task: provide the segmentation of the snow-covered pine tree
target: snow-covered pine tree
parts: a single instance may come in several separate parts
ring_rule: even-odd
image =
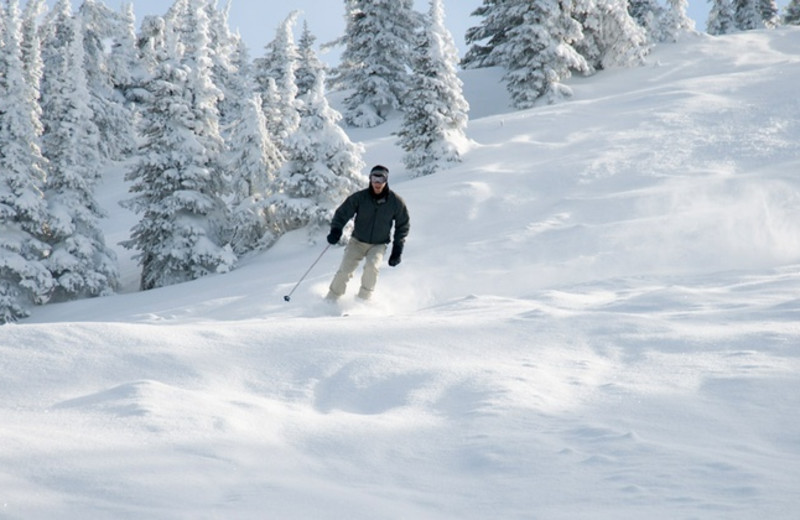
[[[298,52],[294,42],[293,27],[299,15],[299,11],[294,11],[279,25],[274,40],[267,45],[265,56],[255,60],[253,65],[257,91],[261,94],[264,111],[273,140],[285,153],[287,138],[296,131],[300,118],[297,100],[297,87],[295,77],[297,66]]]
[[[721,35],[728,34],[736,30],[733,6],[730,0],[711,0],[712,6],[707,19],[706,32],[711,35]]]
[[[152,78],[142,87],[148,91],[142,109],[142,134],[145,140],[140,150],[138,161],[125,177],[132,182],[130,191],[136,195],[124,203],[143,217],[132,230],[131,239],[123,242],[123,247],[139,250],[135,257],[142,267],[140,287],[145,290],[195,279],[208,274],[230,271],[237,258],[223,238],[227,223],[227,208],[223,199],[228,183],[219,166],[222,143],[219,133],[216,103],[220,94],[211,81],[210,62],[207,55],[208,19],[200,5],[178,1],[173,7],[183,5],[185,10],[174,9],[170,11],[172,25],[165,23],[165,43],[158,50],[159,63]],[[161,25],[153,19],[151,27]]]
[[[229,162],[233,177],[233,194],[230,238],[233,250],[237,255],[243,255],[250,251],[268,248],[279,237],[280,231],[275,225],[275,219],[270,216],[269,201],[274,189],[276,173],[284,161],[281,152],[271,139],[263,112],[260,94],[252,93],[241,108],[239,119],[232,124],[229,136]]]
[[[271,139],[279,148],[283,152],[285,146],[279,136],[284,134],[284,127],[281,109],[281,97],[279,93],[278,88],[273,78],[265,78],[263,87],[258,87],[254,90],[260,94],[262,102],[262,112],[266,120],[267,128]],[[297,112],[298,118],[297,124],[299,124],[299,111]],[[295,108],[299,106],[295,101]]]
[[[298,58],[296,74],[297,97],[305,96],[313,87],[319,74],[325,68],[314,49],[314,45],[316,38],[311,32],[306,21],[303,22],[303,29],[298,44]]]
[[[36,89],[37,97],[43,72],[43,64],[41,54],[41,41],[38,24],[38,19],[46,11],[45,0],[28,0],[23,14],[22,25],[22,41],[21,45],[23,66],[26,74],[26,81]]]
[[[158,68],[161,63],[167,42],[166,22],[165,18],[158,16],[147,16],[142,20],[136,43],[138,61],[141,69],[134,71],[134,98],[137,99],[146,94],[144,91],[138,92],[135,90],[141,87]]]
[[[780,18],[778,15],[778,8],[776,0],[759,0],[759,11],[765,27],[770,28],[774,28],[780,24]]]
[[[192,0],[175,0],[169,8],[163,18],[165,26],[171,35],[177,38],[177,41],[182,42],[187,31],[186,25],[186,14],[189,8],[189,2]]]
[[[94,197],[94,190],[100,176],[98,146],[99,135],[89,104],[90,95],[88,90],[84,68],[85,59],[83,36],[80,19],[72,16],[69,0],[59,0],[47,21],[46,36],[43,41],[44,74],[42,80],[42,98],[44,133],[42,138],[44,155],[49,161],[46,190],[50,216],[48,238],[52,251],[45,263],[55,279],[55,286],[51,300],[57,301],[111,294],[118,284],[118,269],[114,252],[106,246],[99,219],[105,215]]]
[[[359,33],[359,24],[363,18],[363,14],[359,10],[359,4],[360,0],[344,0],[345,8],[345,31],[343,35],[336,39],[323,45],[323,48],[343,47],[344,49],[340,58],[339,65],[330,69],[328,79],[328,86],[335,90],[343,90],[348,88],[347,79],[351,75],[352,71],[361,66],[357,60],[361,58],[352,42]]]
[[[523,23],[522,14],[515,9],[508,9],[512,6],[501,0],[483,0],[483,4],[473,11],[470,15],[483,18],[481,24],[470,28],[466,31],[465,42],[471,45],[460,64],[465,68],[480,68],[498,66],[504,66],[501,53],[495,52],[496,48],[507,42],[509,31]]]
[[[340,64],[335,70],[331,84],[338,89],[347,89],[351,92],[345,99],[345,119],[348,124],[358,127],[374,127],[383,123],[390,112],[401,108],[405,94],[409,87],[412,60],[411,43],[421,24],[419,15],[413,9],[413,0],[346,0],[347,20],[345,35],[341,40],[345,45]]]
[[[228,0],[223,9],[219,9],[215,6],[216,2],[210,1],[206,4],[205,9],[210,22],[209,29],[209,54],[212,64],[211,69],[213,83],[222,91],[222,98],[218,104],[220,125],[225,128],[240,115],[241,110],[240,106],[248,102],[252,88],[247,76],[250,72],[249,58],[245,47],[241,43],[241,36],[230,32],[228,17],[232,0]],[[227,137],[223,129],[223,138]]]
[[[224,164],[231,178],[232,193],[229,205],[231,209],[229,229],[226,233],[235,254],[241,256],[251,251],[268,247],[277,237],[277,232],[269,227],[267,201],[271,192],[276,172],[284,160],[278,146],[274,143],[262,109],[263,101],[254,84],[247,48],[239,36],[229,33],[227,19],[230,1],[222,11],[216,10],[210,2],[207,11],[211,20],[211,47],[214,64],[212,68],[213,76],[225,95],[220,105],[221,132],[226,146]],[[273,121],[280,121],[277,91],[272,80],[271,89],[275,96],[271,106],[275,111]]]
[[[694,31],[695,23],[687,15],[688,0],[667,0],[667,8],[664,12],[661,22],[663,38],[661,41],[666,42],[677,42],[681,35],[687,33]]]
[[[327,226],[334,209],[345,198],[361,186],[365,180],[360,172],[365,167],[361,157],[364,152],[363,146],[353,143],[338,124],[343,116],[329,105],[324,90],[325,73],[321,72],[315,83],[302,100],[301,118],[298,130],[287,139],[288,151],[288,160],[279,171],[276,186],[277,193],[272,198],[272,210],[277,227],[282,233],[309,226],[310,237],[314,237],[321,227]]]
[[[132,3],[124,2],[117,16],[117,22],[115,32],[107,59],[107,70],[113,88],[124,103],[130,103],[135,100],[134,89],[138,78],[143,75],[136,48],[137,37],[135,26],[135,17]],[[136,148],[134,114],[132,109],[129,113],[131,120],[131,128],[126,128],[130,133],[127,137],[131,139],[127,146],[126,152],[130,153]]]
[[[29,315],[31,305],[46,302],[53,283],[51,275],[44,262],[49,249],[43,238],[47,224],[47,211],[43,193],[45,178],[45,160],[39,147],[40,131],[37,85],[29,83],[29,69],[24,66],[22,49],[23,35],[21,17],[17,0],[7,0],[5,13],[0,5],[0,48],[0,140],[0,254],[0,325]],[[25,56],[34,62],[40,51],[34,42],[29,41]]]
[[[588,72],[590,68],[585,58],[578,53],[574,46],[582,37],[580,25],[562,7],[562,3],[554,0],[508,0],[505,5],[518,8],[523,22],[509,30],[507,41],[496,47],[494,51],[507,70],[503,78],[512,100],[514,107],[522,109],[531,107],[543,96],[549,103],[571,95],[571,90],[560,82],[571,76],[572,71]]]
[[[248,49],[245,43],[240,37],[235,36],[235,46],[229,58],[229,67],[230,75],[225,88],[231,98],[235,98],[229,101],[234,105],[242,105],[247,104],[251,94],[256,92],[257,90],[253,80],[252,65],[249,55]],[[238,115],[234,112],[234,118]]]
[[[0,51],[4,48],[5,42],[5,27],[4,23],[0,23]],[[0,22],[2,22],[6,18],[4,6],[1,2],[0,4]],[[1,78],[5,76],[0,76]]]
[[[657,0],[629,0],[628,5],[628,11],[631,17],[642,27],[649,31],[656,20],[660,19],[662,13],[664,9]]]
[[[800,0],[791,0],[787,6],[784,15],[783,22],[787,25],[800,25]]]
[[[107,45],[124,33],[121,29],[117,14],[104,5],[91,0],[84,0],[80,7],[78,16],[81,22],[84,45],[84,65],[89,94],[89,106],[99,133],[98,148],[102,158],[108,160],[122,160],[130,154],[135,146],[135,136],[132,109],[125,105],[123,94],[114,88],[114,81],[109,71]]]
[[[461,152],[467,142],[465,131],[467,126],[469,106],[462,93],[462,83],[457,74],[458,54],[450,32],[445,27],[442,0],[431,0],[426,28],[419,37],[415,55],[412,86],[406,97],[402,127],[398,133],[400,146],[405,152],[403,158],[404,166],[416,176],[431,174],[447,165],[461,160]]]
[[[640,27],[644,28],[649,42],[654,43],[676,41],[680,34],[694,30],[694,22],[686,16],[687,0],[667,0],[667,6],[663,7],[655,0],[633,0],[629,2],[628,12]]]
[[[628,4],[628,12],[637,24],[644,29],[649,42],[658,42],[663,41],[662,29],[659,22],[664,14],[665,8],[659,4],[657,0],[630,0]]]
[[[734,17],[734,21],[736,29],[743,31],[763,28],[764,26],[760,9],[760,0],[733,0]]]
[[[581,24],[583,38],[574,45],[593,70],[601,70],[611,67],[624,67],[643,64],[649,49],[647,38],[644,29],[635,22],[628,12],[626,2],[622,0],[577,0],[573,3],[572,16]]]
[[[42,58],[42,47],[38,21],[39,17],[47,11],[43,0],[29,0],[22,15],[21,36],[21,56],[26,82],[33,90],[35,101],[30,108],[36,113],[31,115],[38,141],[36,145],[42,154],[40,144],[43,127],[41,119],[42,115],[40,100],[40,89],[44,66]]]
[[[41,80],[41,103],[43,110],[42,122],[44,126],[43,143],[43,152],[57,171],[74,170],[70,166],[74,163],[87,183],[94,184],[99,180],[99,134],[89,104],[89,95],[85,67],[85,53],[81,20],[73,15],[69,0],[58,0],[52,11],[48,13],[41,29],[43,72]],[[86,154],[79,162],[70,148],[73,140],[87,149],[80,152]]]
[[[230,59],[231,46],[234,44],[229,33],[225,32],[216,43],[212,44],[212,21],[205,7],[207,0],[189,0],[184,19],[185,34],[183,36],[184,49],[182,61],[187,67],[189,73],[187,86],[190,94],[190,108],[194,115],[194,123],[192,129],[202,150],[202,154],[195,155],[192,167],[196,169],[201,178],[207,176],[205,183],[210,193],[216,194],[220,199],[230,193],[230,175],[224,164],[226,149],[220,126],[220,115],[219,108],[225,94],[214,81],[218,79],[224,79],[227,87],[234,83],[229,76],[235,76]],[[216,227],[215,243],[222,248],[218,253],[227,256],[228,246],[222,246],[228,241],[218,232],[225,228],[227,204],[219,204],[215,209],[210,220],[210,227]],[[214,223],[215,218],[221,219]],[[219,74],[216,78],[215,71]]]

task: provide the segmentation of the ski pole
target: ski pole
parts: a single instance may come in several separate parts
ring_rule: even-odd
[[[327,244],[319,256],[311,265],[292,289],[288,294],[284,296],[284,300],[289,303],[291,296],[300,284],[306,277],[313,268],[319,261],[325,253],[329,248],[331,244]]]

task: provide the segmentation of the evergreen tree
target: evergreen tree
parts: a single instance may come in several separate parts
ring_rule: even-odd
[[[630,0],[628,3],[628,11],[630,15],[638,24],[649,32],[656,22],[661,16],[664,9],[656,0]]]
[[[758,29],[764,26],[760,10],[760,0],[733,0],[734,14],[734,21],[736,29],[743,31]]]
[[[109,70],[109,54],[106,49],[109,42],[114,42],[121,34],[124,39],[126,33],[121,26],[118,15],[104,5],[91,0],[84,0],[79,10],[84,47],[84,65],[89,94],[89,104],[99,135],[98,143],[101,158],[120,161],[131,153],[135,145],[135,137],[132,111],[124,105],[124,98],[122,93],[114,88],[114,79]]]
[[[231,73],[225,87],[231,98],[230,103],[239,106],[249,103],[249,99],[251,94],[257,91],[253,78],[252,68],[248,50],[242,38],[236,37],[235,48],[230,57],[230,69]]]
[[[229,178],[225,170],[224,163],[225,146],[221,131],[219,107],[225,95],[215,82],[215,71],[230,71],[231,67],[228,50],[214,54],[212,49],[226,47],[230,44],[213,46],[211,40],[212,21],[203,7],[206,0],[189,0],[184,17],[185,33],[183,37],[184,50],[182,60],[188,72],[188,82],[189,106],[193,114],[193,123],[191,127],[202,150],[202,156],[194,156],[193,167],[208,174],[207,184],[209,192],[222,197],[230,193]],[[216,209],[224,213],[225,204]],[[218,74],[228,79],[225,73]],[[222,244],[222,236],[218,242]]]
[[[694,22],[686,14],[687,0],[667,0],[667,6],[663,7],[655,0],[634,0],[629,3],[628,12],[640,27],[644,28],[649,42],[675,42],[682,33],[694,30]]]
[[[661,24],[659,23],[665,12],[665,8],[660,5],[657,0],[630,0],[628,6],[628,12],[637,24],[644,29],[649,42],[660,42],[664,40]]]
[[[785,24],[790,25],[800,25],[800,0],[791,0],[787,6],[785,12],[783,20]]]
[[[402,102],[410,84],[409,72],[412,64],[411,42],[421,23],[419,17],[413,10],[413,0],[346,0],[347,16],[346,33],[342,40],[345,45],[340,64],[334,71],[333,84],[336,88],[351,88],[351,92],[345,99],[345,119],[348,124],[358,127],[373,127],[383,123],[390,111],[402,108]]]
[[[0,50],[2,50],[5,46],[5,23],[0,23]],[[1,22],[6,19],[6,14],[4,9],[4,5],[0,2],[0,21]],[[0,76],[1,79],[5,76]]]
[[[712,0],[712,7],[708,16],[706,29],[708,34],[713,35],[722,35],[732,33],[735,29],[735,23],[733,6],[729,0]]]
[[[587,72],[591,69],[585,58],[578,53],[574,46],[582,37],[580,25],[562,8],[562,3],[552,0],[537,0],[533,2],[526,0],[510,0],[505,3],[510,7],[515,6],[522,15],[522,23],[509,30],[507,41],[496,48],[494,52],[505,66],[507,71],[503,78],[515,108],[531,108],[539,98],[544,97],[550,102],[571,95],[571,90],[560,82],[568,78],[573,70]]]
[[[337,125],[343,116],[329,105],[324,92],[324,73],[321,73],[312,89],[302,98],[301,118],[298,130],[287,140],[288,150],[287,161],[278,173],[276,192],[272,199],[274,219],[281,233],[308,226],[310,235],[314,236],[319,229],[328,225],[333,210],[347,196],[357,189],[364,180],[360,173],[364,166],[362,158],[363,147],[350,141],[349,136]]]
[[[344,47],[339,65],[331,69],[328,81],[329,86],[337,90],[342,90],[348,88],[347,79],[353,70],[359,66],[356,60],[360,57],[352,43],[357,32],[358,27],[357,23],[363,18],[363,14],[359,10],[359,4],[360,0],[344,0],[345,8],[345,34],[334,40],[324,45],[325,48],[332,48],[338,46]]]
[[[637,24],[628,13],[627,4],[621,0],[576,0],[572,11],[573,17],[581,23],[583,38],[576,42],[575,47],[586,60],[592,70],[602,70],[609,67],[622,67],[642,64],[649,50],[644,29]]]
[[[133,98],[138,99],[147,93],[141,88],[151,75],[155,74],[163,59],[163,54],[167,45],[167,37],[166,20],[158,16],[147,16],[142,21],[136,44],[137,57],[141,69],[134,71],[133,82],[135,86]]]
[[[261,110],[261,101],[259,93],[253,93],[244,105],[245,109],[241,116],[233,126],[232,140],[243,143],[235,148],[242,153],[237,154],[231,162],[231,169],[238,173],[234,178],[233,199],[235,204],[255,195],[262,195],[269,192],[274,181],[273,175],[283,162],[280,152],[270,139],[266,126],[266,120]]]
[[[256,86],[246,46],[242,40],[236,37],[236,50],[231,55],[227,78],[224,82],[227,102],[223,104],[225,112],[225,126],[222,130],[229,157],[226,163],[236,177],[237,169],[229,165],[239,163],[241,157],[251,155],[255,157],[266,152],[265,164],[269,166],[267,171],[272,171],[282,163],[281,143],[276,142],[275,136],[279,135],[283,126],[280,97],[275,81],[271,78],[266,78],[266,90],[262,93],[258,93],[261,89]],[[255,93],[261,104],[257,113],[252,111],[252,102]],[[260,124],[260,119],[264,120],[266,134],[261,136]],[[260,143],[254,149],[248,149],[255,144],[266,140],[263,151]]]
[[[303,28],[298,44],[298,63],[296,75],[297,97],[305,96],[313,87],[316,81],[320,71],[324,70],[324,66],[318,57],[313,47],[316,40],[315,36],[310,32],[307,22],[304,21]]]
[[[688,17],[686,13],[688,5],[688,0],[667,0],[668,8],[664,13],[661,24],[663,28],[662,32],[663,36],[661,41],[666,42],[676,42],[681,34],[687,33],[693,31],[695,26],[694,22]]]
[[[759,0],[759,11],[765,27],[770,28],[774,28],[780,24],[780,19],[778,15],[778,9],[776,0]]]
[[[135,98],[133,91],[136,85],[136,79],[142,76],[143,72],[138,58],[136,45],[137,41],[135,26],[135,18],[132,3],[126,2],[122,6],[117,18],[115,33],[107,60],[107,69],[111,85],[117,95],[118,102],[130,104]],[[132,152],[135,147],[135,124],[132,124],[124,129],[127,141],[124,150],[128,153]],[[128,112],[130,123],[134,121],[133,109]]]
[[[130,190],[136,196],[124,203],[143,217],[133,229],[131,239],[122,243],[124,247],[138,250],[136,257],[142,267],[140,287],[144,290],[195,279],[208,274],[230,271],[236,259],[229,245],[224,245],[223,235],[227,225],[227,208],[223,199],[228,183],[220,169],[220,155],[223,149],[218,127],[216,105],[220,94],[211,81],[211,64],[207,55],[208,43],[208,17],[196,0],[190,5],[179,0],[168,13],[170,22],[165,24],[164,45],[157,50],[159,63],[153,76],[144,86],[147,92],[142,110],[144,144],[141,148],[138,161],[125,177],[132,182]],[[161,25],[152,21],[151,27]]]
[[[43,239],[47,224],[47,211],[43,193],[45,178],[45,160],[38,145],[41,131],[36,87],[29,82],[30,72],[23,63],[23,32],[17,0],[7,0],[5,11],[0,5],[0,43],[0,154],[0,257],[0,325],[28,316],[32,304],[46,302],[53,283],[51,275],[44,263],[49,248]],[[28,41],[27,58],[33,62],[40,51],[34,42]]]
[[[294,42],[293,27],[299,13],[295,10],[281,24],[276,32],[275,38],[267,47],[265,56],[254,61],[254,73],[259,93],[261,93],[264,111],[268,119],[268,125],[273,139],[284,152],[286,148],[286,141],[297,129],[300,117],[298,104],[296,99],[298,91],[295,76],[297,67],[298,53]]]
[[[35,101],[29,108],[35,113],[30,117],[35,127],[34,131],[38,140],[36,145],[39,149],[38,153],[42,153],[39,145],[43,131],[41,101],[40,90],[44,66],[42,58],[42,47],[37,20],[45,11],[44,0],[30,0],[26,5],[22,20],[21,32],[22,38],[21,45],[21,56],[26,82],[33,90]]]
[[[247,49],[240,37],[229,32],[227,19],[230,2],[223,11],[215,10],[210,2],[207,11],[211,20],[211,34],[212,70],[214,79],[224,94],[220,107],[221,130],[226,146],[224,164],[231,177],[232,195],[230,202],[231,212],[228,235],[234,254],[242,255],[254,250],[269,247],[279,235],[270,225],[268,202],[276,172],[284,160],[281,152],[274,141],[262,109],[263,101],[254,84]],[[272,95],[270,107],[276,135],[281,119],[280,102],[274,80],[269,79],[267,89]]]
[[[174,0],[173,4],[169,8],[164,16],[164,23],[168,32],[167,37],[173,37],[182,45],[188,30],[186,26],[187,20],[187,13],[190,8],[189,2],[194,0]],[[171,43],[167,45],[171,46]]]
[[[210,22],[209,29],[209,57],[212,63],[211,67],[212,79],[215,85],[220,89],[222,96],[218,104],[220,124],[224,127],[236,119],[241,111],[241,105],[247,102],[250,96],[249,90],[253,88],[246,77],[250,73],[246,48],[241,44],[241,37],[230,32],[228,19],[231,0],[228,0],[224,9],[220,10],[215,7],[215,2],[208,2],[205,9]]]
[[[465,41],[471,45],[461,63],[464,68],[479,68],[506,65],[501,61],[502,55],[494,50],[507,42],[509,31],[523,23],[522,13],[515,9],[509,9],[512,5],[501,0],[483,0],[483,5],[474,10],[470,15],[483,17],[482,24],[468,29],[465,36]]]
[[[416,175],[427,175],[433,173],[444,165],[461,160],[461,148],[467,140],[465,133],[468,120],[469,106],[462,93],[462,83],[457,74],[458,55],[451,35],[444,25],[444,12],[441,0],[431,0],[429,18],[426,29],[420,37],[414,64],[412,87],[407,97],[402,127],[398,133],[399,142],[405,153],[403,160],[405,167]]]
[[[52,300],[58,301],[109,294],[117,287],[118,277],[115,254],[105,244],[98,220],[105,215],[94,198],[94,190],[99,178],[99,136],[89,104],[90,97],[83,65],[85,61],[83,36],[80,20],[72,16],[68,0],[59,0],[48,22],[47,36],[43,42],[44,74],[42,80],[43,119],[44,123],[43,148],[49,164],[46,192],[51,218],[48,230],[52,252],[47,260],[47,265],[56,282]]]
[[[281,109],[281,97],[274,79],[268,77],[265,82],[265,87],[256,89],[260,95],[262,100],[262,112],[266,120],[267,129],[271,139],[283,153],[285,149],[285,126]],[[299,110],[297,114],[298,119],[297,124],[299,124]],[[295,109],[299,106],[295,100]]]
[[[73,16],[70,1],[59,0],[48,15],[41,30],[43,71],[41,81],[41,102],[43,110],[42,122],[44,126],[43,145],[44,154],[51,161],[51,168],[61,174],[74,169],[90,184],[96,183],[100,176],[99,134],[90,105],[90,96],[85,67],[85,51],[81,19]],[[73,150],[74,143],[79,143],[84,150]],[[87,154],[79,161],[76,152]]]
[[[270,198],[273,193],[277,171],[284,162],[283,156],[271,139],[262,109],[262,102],[259,94],[255,93],[250,95],[241,112],[240,117],[232,126],[230,137],[230,167],[233,174],[233,192],[231,230],[231,242],[234,252],[238,255],[242,255],[250,251],[269,247],[278,238],[280,231],[270,213]]]
[[[37,94],[40,86],[44,66],[42,61],[41,50],[41,40],[38,28],[37,20],[45,11],[45,0],[29,0],[26,5],[23,15],[22,28],[22,41],[21,46],[23,66],[25,70],[26,80],[30,85],[34,86]]]
[[[779,24],[778,9],[775,0],[733,0],[735,27],[740,30],[752,30],[766,27],[773,28]]]

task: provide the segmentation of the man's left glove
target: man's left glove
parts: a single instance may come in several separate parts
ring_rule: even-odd
[[[401,259],[403,248],[403,246],[399,244],[394,244],[388,261],[388,265],[394,267],[401,263]]]

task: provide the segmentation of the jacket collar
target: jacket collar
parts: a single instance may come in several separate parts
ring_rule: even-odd
[[[388,199],[390,191],[388,183],[387,183],[383,191],[379,194],[375,193],[370,185],[367,189],[372,199],[379,203],[383,203]]]

